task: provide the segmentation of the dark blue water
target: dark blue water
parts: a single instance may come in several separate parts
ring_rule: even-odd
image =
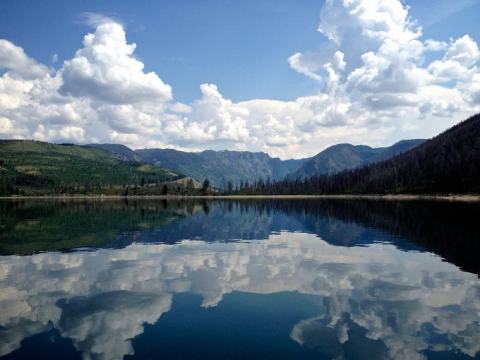
[[[7,359],[348,359],[480,359],[480,287],[478,258],[480,206],[476,204],[432,202],[392,202],[370,201],[273,200],[269,201],[119,201],[115,202],[51,201],[0,202],[0,357]]]

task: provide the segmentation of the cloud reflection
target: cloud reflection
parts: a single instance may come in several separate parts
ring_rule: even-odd
[[[0,355],[5,355],[20,347],[23,339],[56,327],[64,337],[71,338],[75,347],[83,353],[84,359],[121,359],[124,355],[133,353],[131,339],[142,333],[144,323],[153,324],[170,309],[174,294],[189,292],[201,295],[203,307],[216,307],[225,295],[235,291],[264,294],[288,291],[321,296],[324,304],[323,312],[314,318],[302,320],[293,327],[290,335],[299,345],[319,348],[327,343],[320,339],[329,339],[329,349],[336,349],[335,356],[342,354],[342,346],[361,331],[363,342],[379,341],[389,358],[422,358],[422,351],[456,350],[473,357],[480,350],[480,282],[476,275],[463,272],[430,253],[404,252],[389,244],[373,244],[367,247],[336,247],[311,234],[283,232],[261,241],[218,243],[186,240],[176,244],[133,244],[123,249],[101,249],[95,252],[43,253],[26,257],[12,256],[0,257]],[[441,335],[441,343],[434,339]]]

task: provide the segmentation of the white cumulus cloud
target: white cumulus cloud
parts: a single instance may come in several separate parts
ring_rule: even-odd
[[[477,42],[469,34],[446,41],[423,37],[421,28],[409,17],[409,9],[399,0],[327,0],[321,11],[318,29],[325,37],[317,49],[296,52],[287,59],[291,68],[315,81],[318,87],[316,93],[285,101],[270,99],[255,99],[239,102],[233,101],[220,91],[221,84],[199,84],[202,96],[188,105],[174,100],[172,87],[164,82],[157,73],[145,70],[145,64],[135,56],[136,45],[128,42],[124,26],[119,21],[96,14],[85,14],[86,22],[95,29],[84,37],[82,47],[56,70],[39,63],[27,55],[22,48],[6,40],[0,40],[0,112],[2,137],[31,138],[53,141],[100,142],[122,142],[131,147],[174,147],[186,150],[195,150],[208,148],[265,151],[284,158],[314,155],[327,146],[340,142],[365,143],[372,145],[386,145],[402,138],[431,136],[480,109],[480,53]]]
[[[11,75],[29,79],[43,76],[48,70],[46,66],[38,63],[33,59],[27,56],[22,48],[4,39],[0,39],[0,70],[4,69],[9,71]]]
[[[132,56],[137,45],[127,43],[125,31],[120,24],[113,22],[99,23],[95,33],[90,33],[85,36],[83,42],[84,47],[76,52],[74,58],[65,61],[61,73],[63,81],[60,91],[69,95],[90,97],[97,100],[118,104],[154,101],[166,101],[172,98],[171,86],[167,85],[153,72],[145,73],[143,70],[144,64]]]

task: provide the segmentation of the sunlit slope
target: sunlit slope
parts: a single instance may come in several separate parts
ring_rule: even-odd
[[[162,168],[158,166],[120,160],[104,150],[67,144],[60,145],[34,141],[12,141],[2,140],[0,144],[0,194],[23,193],[47,193],[67,191],[78,189],[100,189],[104,187],[156,183],[176,179],[177,175],[171,171]]]

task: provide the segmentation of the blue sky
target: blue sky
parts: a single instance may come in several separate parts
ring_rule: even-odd
[[[155,128],[134,132],[134,125],[114,127],[110,124],[122,122],[121,115],[107,124],[93,124],[100,116],[96,107],[94,116],[84,124],[69,125],[84,130],[82,136],[75,136],[81,141],[122,141],[136,147],[145,144],[190,149],[221,148],[260,150],[284,157],[310,155],[333,143],[343,141],[383,145],[405,137],[430,136],[476,109],[477,104],[458,110],[460,104],[418,103],[415,116],[420,122],[399,124],[399,118],[405,116],[407,109],[396,107],[397,118],[384,112],[384,104],[358,123],[350,124],[333,119],[320,120],[328,115],[313,111],[311,117],[320,117],[316,124],[296,124],[296,115],[291,113],[283,118],[277,113],[285,110],[264,110],[272,104],[258,104],[251,101],[266,99],[278,101],[277,108],[286,102],[326,93],[326,73],[323,67],[337,49],[345,55],[348,74],[362,65],[361,55],[369,50],[380,53],[378,44],[373,45],[364,38],[354,39],[348,32],[341,45],[335,44],[319,29],[322,11],[336,21],[332,16],[336,10],[317,0],[292,0],[120,1],[40,1],[4,0],[0,3],[0,38],[23,50],[26,56],[50,69],[50,77],[61,76],[64,61],[73,59],[87,33],[94,33],[98,24],[88,20],[87,13],[118,23],[126,34],[126,42],[137,44],[133,56],[144,65],[143,73],[154,72],[163,83],[171,87],[171,104],[155,112],[141,112],[157,119],[158,134],[166,132],[174,107],[180,104],[190,107],[188,124],[199,127],[199,136],[154,136]],[[399,27],[406,19],[395,17],[395,12],[407,11],[411,33],[421,26],[422,35],[417,38],[424,43],[430,39],[447,44],[467,34],[475,44],[480,38],[478,19],[480,1],[472,0],[406,1],[388,0],[388,14]],[[5,110],[3,123],[12,125],[6,136],[35,137],[56,140],[67,140],[68,131],[58,128],[58,122],[39,115],[35,124],[17,124]],[[196,112],[195,104],[208,99],[200,84],[212,84],[228,109],[219,110],[228,113],[230,123],[212,123],[201,116],[216,117],[207,109]],[[398,90],[372,94],[366,101],[392,102],[392,96],[408,104],[413,96],[425,96],[420,87],[398,96]],[[418,69],[424,69],[435,60],[444,59],[444,54],[436,51],[422,51],[413,61]],[[370,12],[362,19],[362,29],[372,24],[368,18],[382,19],[381,7],[371,5],[371,0],[354,0]],[[349,107],[352,112],[363,93],[348,94],[349,105],[323,104],[318,107]],[[256,133],[269,130],[255,128],[254,123],[269,122],[272,117],[272,136],[268,139]],[[76,101],[86,101],[86,90],[76,94],[66,92],[61,93]],[[444,80],[442,87],[458,89],[459,78]],[[109,108],[110,113],[124,111],[126,105],[139,109],[147,106],[123,102],[123,108]],[[453,110],[448,114],[433,110],[427,116],[425,109],[439,107]],[[476,72],[477,61],[465,65],[465,71]],[[0,73],[15,71],[0,62]],[[466,87],[476,89],[476,78],[472,78]],[[341,93],[327,94],[332,99],[340,99]],[[304,135],[292,134],[291,127],[296,127]],[[297,53],[297,66],[288,60]],[[363,128],[354,134],[352,130],[363,122]],[[88,104],[99,102],[92,93]],[[11,131],[12,126],[19,129],[23,125],[27,130]],[[348,87],[345,73],[345,88],[341,92],[343,96]],[[369,131],[375,131],[376,136],[366,137]],[[211,127],[224,129],[215,134]],[[332,0],[335,6],[341,6],[341,1]],[[177,132],[186,132],[183,124]],[[319,136],[306,136],[320,131]],[[349,116],[363,117],[353,112]],[[87,125],[93,128],[85,133]],[[475,92],[467,96],[475,98]],[[425,119],[433,122],[425,125]],[[115,132],[118,136],[106,136]]]
[[[322,37],[316,30],[321,4],[317,1],[219,1],[111,1],[50,1],[42,2],[4,1],[0,3],[0,35],[22,46],[33,57],[44,63],[50,62],[52,54],[58,53],[60,60],[72,57],[85,33],[89,28],[80,22],[82,12],[94,12],[117,18],[125,25],[129,41],[138,44],[138,56],[143,60],[147,69],[162,74],[162,78],[174,87],[174,93],[182,101],[191,101],[199,96],[198,84],[209,82],[217,83],[233,100],[244,100],[254,97],[293,98],[315,90],[315,84],[298,75],[289,68],[286,58],[300,48],[309,48],[317,46]]]
[[[137,56],[145,63],[146,69],[161,74],[162,79],[174,87],[174,95],[181,101],[191,102],[200,95],[198,85],[207,82],[216,83],[225,95],[235,101],[246,100],[253,98],[291,99],[317,91],[316,83],[291,70],[286,59],[294,52],[318,48],[324,39],[322,35],[316,30],[323,1],[315,0],[235,0],[125,1],[112,0],[108,1],[32,1],[2,0],[0,4],[0,36],[21,45],[29,55],[43,63],[51,63],[52,55],[58,53],[60,61],[72,57],[89,27],[81,22],[83,12],[98,13],[118,19],[125,25],[129,41],[138,44]],[[411,8],[411,16],[421,24],[432,24],[423,28],[426,35],[442,41],[468,33],[478,40],[480,33],[478,18],[480,11],[480,1],[460,1],[442,0],[434,1],[423,0],[406,2]]]

